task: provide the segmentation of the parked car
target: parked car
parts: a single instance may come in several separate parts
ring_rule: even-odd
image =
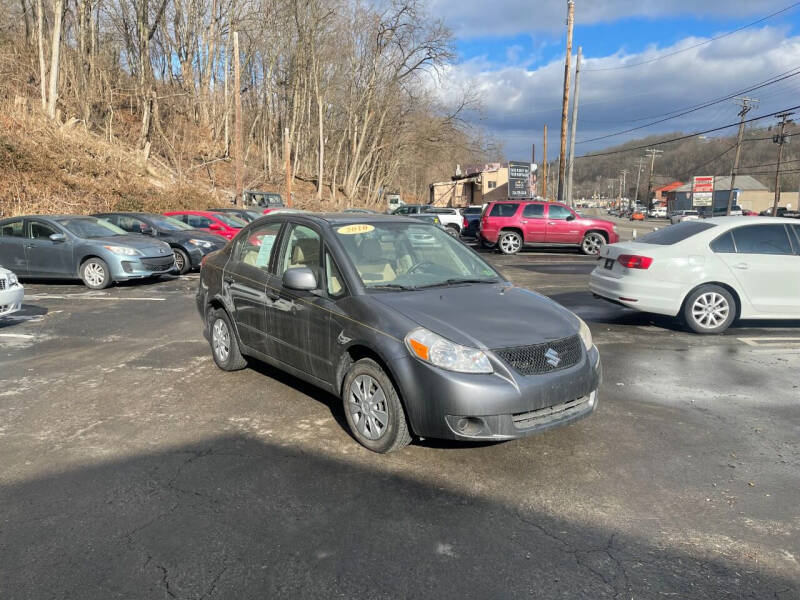
[[[586,255],[596,255],[601,247],[608,243],[616,243],[619,239],[617,227],[612,222],[601,219],[585,218],[580,217],[564,204],[535,201],[504,201],[489,203],[481,218],[480,229],[480,240],[486,245],[497,245],[503,254],[517,254],[524,246],[579,247]]]
[[[482,213],[486,205],[476,205],[458,209],[462,219],[461,236],[469,238],[477,238],[479,234],[480,222]]]
[[[477,254],[433,225],[416,220],[380,215],[277,214],[248,225],[226,248],[209,256],[202,267],[196,302],[215,363],[226,372],[244,368],[245,356],[257,358],[339,396],[353,437],[376,453],[397,450],[410,442],[412,436],[472,441],[513,439],[579,419],[596,410],[601,372],[599,355],[586,324],[561,305],[529,290],[513,286]]]
[[[211,208],[206,210],[210,212],[221,213],[234,216],[247,223],[252,222],[263,215],[260,211],[237,208],[219,208],[215,209]]]
[[[686,221],[649,234],[634,242],[619,243],[603,248],[598,265],[590,276],[590,290],[597,296],[639,311],[682,317],[692,330],[699,333],[721,333],[737,319],[800,319],[800,224],[788,219],[766,220],[760,217],[719,217],[698,221]]]
[[[173,217],[187,224],[192,228],[201,230],[211,233],[217,234],[229,240],[233,238],[247,223],[237,217],[220,213],[209,211],[172,211],[170,212],[165,212],[164,215]]]
[[[0,266],[0,318],[7,316],[20,310],[24,297],[24,290],[15,273]]]
[[[680,222],[688,217],[690,220],[699,218],[699,212],[695,210],[676,210],[671,213],[670,220],[671,224],[675,224]]]
[[[451,235],[458,237],[461,233],[463,222],[463,218],[459,208],[426,206],[428,207],[423,207],[423,212],[429,214],[435,214],[439,219],[443,226],[451,230]]]
[[[364,208],[347,208],[342,211],[345,213],[372,214],[381,214],[376,211]]]
[[[223,247],[227,242],[226,238],[216,234],[209,233],[204,230],[194,229],[185,223],[174,218],[162,215],[145,213],[102,213],[93,215],[105,220],[129,233],[145,235],[149,235],[169,244],[174,254],[176,268],[181,275],[199,267],[203,257],[207,254]]]
[[[440,219],[439,215],[437,214],[420,213],[420,214],[409,215],[409,218],[415,219],[427,222],[440,228],[449,235],[456,238],[458,237],[458,233],[453,228],[445,226]]]
[[[718,207],[714,207],[713,212],[713,217],[732,216],[743,216],[742,208],[737,205],[732,205],[730,215],[727,215],[727,206]],[[700,207],[698,211],[700,218],[712,218],[711,207]]]
[[[642,210],[636,210],[631,213],[630,217],[629,217],[631,221],[644,221],[645,219],[645,212]]]
[[[656,207],[648,212],[648,216],[652,218],[667,218],[667,209],[664,207]]]
[[[308,211],[301,209],[292,208],[283,206],[274,206],[266,208],[262,211],[262,215],[273,214],[278,212],[285,213],[299,213],[308,212]]]
[[[252,209],[267,209],[285,206],[282,196],[278,193],[253,190],[244,190],[242,196],[243,204]]]
[[[58,278],[79,278],[90,289],[104,289],[114,282],[151,277],[176,271],[173,251],[167,243],[146,236],[132,235],[104,220],[88,216],[42,216],[34,215],[8,218],[0,221],[0,263],[12,268],[19,277]]]

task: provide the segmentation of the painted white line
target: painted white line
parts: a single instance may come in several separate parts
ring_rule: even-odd
[[[84,296],[75,294],[65,295],[58,295],[42,294],[40,295],[30,295],[26,296],[26,299],[35,300],[46,300],[44,299],[59,300],[75,299],[82,300],[102,300],[115,301],[119,300],[132,301],[163,301],[166,299],[162,297],[122,297],[100,296]]]
[[[777,347],[796,346],[800,347],[800,337],[794,336],[796,337],[743,337],[737,338],[739,341],[750,346],[757,347]]]
[[[7,338],[28,339],[32,339],[36,336],[32,335],[26,334],[23,334],[0,333],[0,337]]]

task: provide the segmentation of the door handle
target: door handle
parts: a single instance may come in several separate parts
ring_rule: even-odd
[[[735,268],[743,270],[747,270],[749,267],[747,263],[739,263],[733,266],[735,267]]]
[[[529,222],[526,220],[522,220],[521,222],[522,224],[526,224]]]
[[[224,283],[231,285],[235,282],[234,278],[233,278],[229,276],[225,276],[223,279]]]
[[[277,301],[280,297],[279,293],[273,290],[268,290],[266,293],[267,298],[271,300],[272,301]]]
[[[558,223],[556,222],[548,222],[548,225],[555,225]]]

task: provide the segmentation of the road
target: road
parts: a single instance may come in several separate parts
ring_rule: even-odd
[[[6,598],[511,598],[767,598],[784,600],[800,598],[800,323],[741,323],[713,339],[687,333],[669,319],[641,315],[593,299],[585,290],[593,260],[572,253],[528,252],[515,256],[485,255],[517,284],[538,289],[588,320],[602,357],[605,373],[598,413],[574,425],[510,443],[466,445],[424,440],[388,457],[367,452],[348,436],[339,400],[262,364],[231,374],[215,368],[193,304],[197,274],[91,293],[80,285],[29,283],[24,311],[0,327],[0,594]]]

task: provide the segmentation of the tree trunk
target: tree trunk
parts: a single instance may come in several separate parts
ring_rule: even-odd
[[[41,105],[44,112],[47,108],[47,94],[46,85],[47,73],[46,62],[44,54],[44,21],[43,0],[37,0],[38,46],[40,77]]]
[[[62,26],[64,7],[64,0],[55,0],[54,11],[54,22],[52,38],[52,45],[51,62],[49,86],[49,95],[47,107],[48,115],[51,120],[56,119],[56,106],[58,98],[58,84],[60,53],[61,30]]]

